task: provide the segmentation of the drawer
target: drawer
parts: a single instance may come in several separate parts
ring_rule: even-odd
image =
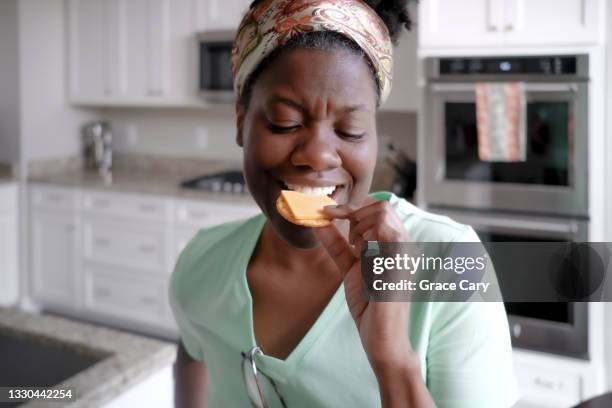
[[[175,221],[185,227],[200,228],[251,217],[261,212],[259,208],[254,204],[239,204],[197,201],[193,200],[181,200],[176,202],[175,211]]]
[[[100,313],[115,316],[119,318],[158,324],[164,324],[168,319],[168,288],[166,280],[159,280],[139,275],[135,272],[127,269],[118,268],[110,269],[108,267],[85,262],[86,300],[86,307],[90,310]]]
[[[516,368],[517,375],[524,400],[525,399],[542,403],[546,406],[569,406],[578,403],[582,398],[582,377],[579,375],[559,370],[552,370],[520,363]]]
[[[143,224],[125,223],[100,218],[83,220],[83,247],[85,260],[108,263],[120,266],[142,269],[159,273],[168,272],[168,252],[171,245],[169,234],[162,226],[151,226]]]
[[[158,197],[149,197],[138,195],[119,193],[108,193],[88,192],[83,194],[83,209],[88,213],[102,215],[108,215],[125,217],[131,219],[145,220],[163,222],[170,221],[172,213],[172,203],[170,199]]]
[[[34,185],[30,187],[30,198],[32,206],[37,207],[41,207],[47,209],[52,209],[68,211],[78,209],[79,193],[76,189],[63,187],[49,186]]]
[[[17,189],[15,183],[4,183],[0,182],[0,212],[9,211],[14,211],[17,207]]]

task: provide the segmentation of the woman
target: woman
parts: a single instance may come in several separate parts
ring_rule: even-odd
[[[389,93],[391,84],[391,50],[402,25],[410,26],[405,1],[315,0],[255,0],[241,24],[235,42],[232,61],[237,95],[237,144],[243,148],[244,172],[248,187],[263,214],[250,219],[201,230],[181,255],[172,278],[170,297],[181,336],[176,365],[176,400],[179,407],[244,407],[248,406],[293,407],[511,407],[517,396],[512,369],[508,328],[502,303],[367,303],[361,296],[360,259],[354,255],[366,239],[384,242],[409,241],[473,241],[478,239],[471,228],[425,212],[388,193],[368,195],[377,155],[375,111]],[[339,205],[325,210],[336,222],[325,228],[305,228],[286,221],[276,210],[275,202],[283,188],[313,194],[330,193]]]

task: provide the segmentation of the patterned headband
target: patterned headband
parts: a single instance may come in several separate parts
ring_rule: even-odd
[[[374,10],[361,0],[264,0],[262,3],[247,12],[240,25],[234,43],[232,54],[232,68],[234,79],[234,88],[237,95],[241,94],[247,79],[260,63],[276,48],[283,45],[291,38],[303,33],[321,31],[330,31],[342,34],[355,42],[368,56],[374,67],[380,92],[381,103],[385,101],[391,91],[392,67],[392,46],[387,27]]]

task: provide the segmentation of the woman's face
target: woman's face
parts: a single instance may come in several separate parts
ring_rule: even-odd
[[[276,201],[282,189],[291,189],[313,194],[312,189],[327,188],[313,193],[333,191],[330,195],[339,204],[360,204],[368,194],[377,155],[377,142],[375,116],[377,98],[374,78],[365,60],[349,51],[336,50],[295,49],[282,53],[255,81],[247,111],[238,107],[238,127],[237,142],[243,149],[245,178],[250,192],[279,235],[295,247],[306,248],[319,244],[311,229],[290,223],[280,216],[276,209]]]

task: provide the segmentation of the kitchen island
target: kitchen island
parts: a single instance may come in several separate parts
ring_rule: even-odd
[[[117,330],[50,315],[41,315],[25,313],[14,309],[0,309],[0,342],[7,338],[17,339],[11,350],[3,349],[0,354],[4,362],[3,371],[13,370],[13,382],[29,370],[32,370],[32,378],[41,378],[40,370],[45,366],[46,359],[39,360],[33,367],[28,367],[28,363],[18,365],[20,351],[24,361],[31,354],[43,349],[42,356],[49,352],[60,353],[73,357],[61,359],[68,365],[77,360],[86,362],[87,367],[54,385],[53,388],[72,390],[72,400],[57,402],[39,400],[26,403],[24,407],[66,406],[71,407],[103,407],[112,408],[124,406],[144,406],[171,407],[173,398],[172,373],[172,366],[176,353],[176,344],[165,342]],[[56,366],[51,367],[47,364],[47,371],[65,371],[65,367]],[[47,386],[48,384],[32,384],[20,384],[21,387]],[[24,353],[19,347],[27,344],[30,349],[30,353]],[[6,367],[7,362],[12,362],[13,367]],[[31,351],[33,345],[40,349]],[[5,387],[13,384],[0,384]],[[2,356],[3,352],[12,354]]]

